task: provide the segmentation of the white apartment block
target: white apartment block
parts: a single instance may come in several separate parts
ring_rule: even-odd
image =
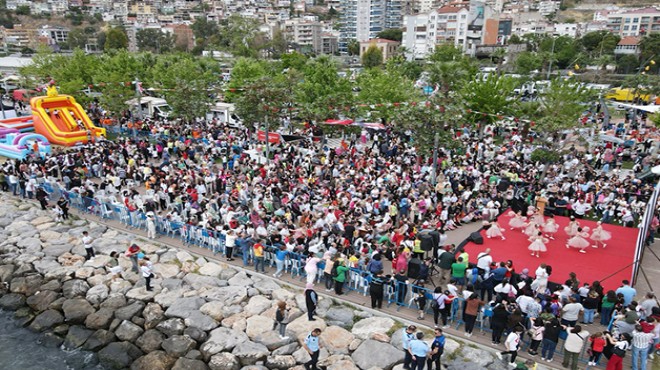
[[[285,21],[283,31],[289,41],[291,41],[301,46],[309,46],[313,52],[320,53],[322,48],[322,40],[323,24],[316,22],[310,22],[300,21],[296,19]]]
[[[538,4],[538,11],[541,15],[545,16],[550,15],[556,13],[558,9],[559,11],[560,1],[551,0],[548,0],[544,1],[540,1]]]
[[[341,25],[339,44],[339,48],[341,52],[347,52],[348,41],[355,40],[359,42],[375,38],[380,31],[392,28],[401,28],[403,19],[402,9],[403,1],[399,0],[342,0]]]
[[[574,38],[578,37],[580,33],[580,29],[578,24],[574,23],[558,23],[554,25],[553,35],[558,36],[566,36]]]
[[[628,36],[642,36],[651,33],[660,33],[660,9],[653,7],[636,9],[607,14],[607,26],[608,30],[623,37]]]
[[[473,43],[468,41],[468,20],[469,10],[465,8],[446,6],[435,10],[427,14],[420,14],[405,17],[405,29],[403,35],[402,44],[405,48],[408,59],[424,59],[434,51],[436,45],[445,44],[452,44],[465,51],[469,51],[469,44]]]
[[[408,60],[423,59],[429,55],[432,51],[433,41],[428,39],[429,15],[424,13],[422,13],[415,15],[410,15],[404,16],[404,29],[402,41],[402,44],[405,48],[405,55]]]

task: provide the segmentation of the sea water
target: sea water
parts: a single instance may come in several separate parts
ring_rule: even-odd
[[[94,353],[79,350],[67,351],[58,348],[46,347],[40,344],[41,335],[22,327],[18,326],[13,318],[13,313],[0,310],[0,369],[15,370],[100,370],[104,369],[99,365]]]

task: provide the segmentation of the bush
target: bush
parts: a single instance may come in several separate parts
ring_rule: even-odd
[[[559,161],[561,157],[560,153],[550,150],[543,148],[537,148],[531,155],[531,159],[533,162],[548,163],[555,163]]]

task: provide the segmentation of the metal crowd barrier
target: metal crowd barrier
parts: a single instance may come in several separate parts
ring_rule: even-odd
[[[115,220],[128,227],[143,230],[147,230],[146,213],[141,210],[130,210],[122,204],[101,202],[97,199],[82,197],[78,193],[59,188],[55,190],[50,183],[39,184],[51,197],[51,201],[56,201],[55,197],[62,196],[69,201],[70,207],[105,220]],[[214,255],[226,255],[224,236],[221,232],[179,222],[174,222],[160,216],[155,217],[156,233],[162,235],[181,240],[184,246],[194,246],[212,251]],[[397,311],[403,308],[420,310],[414,299],[419,291],[424,292],[427,302],[424,312],[433,315],[431,305],[433,290],[422,286],[393,281],[384,286],[384,300],[388,307],[395,303]],[[372,273],[350,266],[345,284],[346,291],[369,296],[369,285],[372,279]],[[306,274],[304,269],[305,259],[304,254],[287,251],[285,261],[284,272],[290,274],[291,278],[306,279]],[[465,300],[461,297],[455,297],[449,309],[448,320],[457,330],[464,324],[463,315]],[[478,314],[475,326],[482,332],[490,332],[490,321],[489,308],[483,307]],[[277,246],[266,243],[264,247],[264,266],[275,267]],[[324,280],[325,260],[319,264],[315,281],[318,283]],[[585,344],[579,358],[581,362],[589,362]],[[243,252],[237,244],[233,252],[233,256],[243,258]],[[563,354],[563,340],[559,340],[555,353]],[[527,348],[531,342],[524,334],[522,348]],[[252,249],[250,247],[248,260],[254,262]]]

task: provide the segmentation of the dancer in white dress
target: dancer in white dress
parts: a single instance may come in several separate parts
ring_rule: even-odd
[[[537,257],[537,258],[540,257],[540,252],[546,252],[547,250],[545,243],[547,243],[549,239],[544,238],[541,231],[539,231],[536,235],[529,238],[529,239],[532,243],[529,245],[528,249],[533,252],[530,254]]]
[[[569,224],[564,229],[564,230],[569,237],[570,238],[574,236],[578,233],[579,223],[580,222],[576,221],[574,216],[572,216],[571,215]]]
[[[523,232],[529,237],[533,237],[537,235],[537,234],[540,230],[538,225],[534,222],[530,220],[530,222],[526,224],[526,226]]]
[[[526,218],[521,215],[520,211],[517,213],[512,212],[514,211],[510,211],[507,215],[512,218],[509,221],[509,225],[511,230],[518,229],[522,229],[524,226],[525,228]]]
[[[587,239],[589,236],[588,232],[590,228],[586,227],[582,228],[578,227],[576,235],[569,239],[566,245],[567,248],[571,247],[578,249],[580,253],[586,253],[585,249],[590,245],[589,241]]]
[[[554,217],[553,215],[550,215],[543,226],[543,231],[545,234],[545,236],[552,240],[554,240],[554,234],[558,231],[559,227],[559,225],[555,222]]]
[[[599,243],[602,244],[603,249],[604,248],[608,245],[604,242],[608,240],[612,237],[611,233],[603,229],[601,220],[597,222],[598,225],[593,231],[590,237],[591,240],[594,241],[594,245],[592,245],[592,247],[597,248],[599,244]]]
[[[506,239],[505,238],[503,234],[503,230],[497,221],[497,218],[492,221],[490,228],[486,231],[486,235],[488,239],[493,238],[500,237],[502,241]]]

